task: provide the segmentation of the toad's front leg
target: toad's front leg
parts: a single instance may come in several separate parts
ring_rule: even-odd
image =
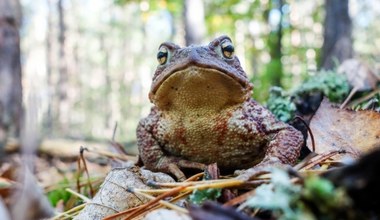
[[[261,162],[255,166],[245,171],[236,178],[243,180],[248,180],[258,175],[269,171],[271,167],[284,167],[295,164],[300,152],[301,148],[303,144],[303,136],[301,132],[295,129],[295,128],[280,121],[277,121],[271,114],[266,118],[266,122],[264,125],[266,132],[270,138],[266,152],[265,156]]]
[[[158,121],[154,119],[154,113],[156,112],[152,112],[147,118],[141,120],[137,128],[137,137],[139,153],[139,156],[146,168],[153,171],[163,172],[173,174],[179,181],[183,181],[187,178],[181,170],[181,168],[187,168],[204,170],[206,167],[206,165],[201,163],[193,162],[176,157],[165,155],[157,140],[153,136],[154,124]]]

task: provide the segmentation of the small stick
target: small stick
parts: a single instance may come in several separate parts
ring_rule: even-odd
[[[165,198],[176,194],[186,188],[186,186],[179,186],[158,196],[150,201],[139,207],[141,208],[137,209],[131,213],[126,217],[126,219],[130,219],[134,217],[144,211],[145,208],[147,208],[152,205]],[[137,194],[145,193],[135,189],[130,189],[128,190],[132,193],[139,193]]]
[[[118,125],[118,123],[116,120],[114,127],[112,137],[111,141],[112,140],[113,143],[115,140],[115,138]]]
[[[70,183],[66,183],[61,186],[53,185],[43,186],[44,188],[45,193],[47,193],[63,187],[71,187],[71,188],[75,187],[77,183],[74,184]],[[104,177],[92,177],[92,181],[93,185],[99,184],[99,185],[104,181]],[[81,187],[87,184],[87,183],[84,182],[87,180],[80,180],[79,178],[79,187]]]
[[[111,158],[116,158],[125,161],[130,161],[137,162],[137,157],[135,156],[131,156],[120,154],[113,153],[108,151],[96,149],[94,148],[89,147],[91,148],[87,148],[87,151],[95,153],[99,153],[97,154],[102,155]]]
[[[356,87],[354,87],[351,91],[350,93],[343,103],[341,104],[340,109],[343,109],[351,99],[354,94],[358,91],[358,88]]]
[[[233,179],[229,179],[227,180],[218,180],[198,181],[202,183],[201,184],[193,185],[190,184],[191,182],[188,183],[188,185],[179,185],[181,186],[185,186],[184,191],[191,191],[197,189],[199,190],[209,188],[225,188],[230,187],[239,186],[247,184],[247,183],[241,180]],[[134,191],[138,191],[143,193],[154,194],[159,194],[169,192],[173,189],[134,189]],[[171,184],[175,184],[177,183],[173,183]],[[184,183],[180,183],[178,184],[182,184]]]
[[[187,213],[189,212],[185,209],[171,203],[163,200],[158,200],[158,203],[167,207],[183,213]],[[135,193],[145,197],[151,200],[155,200],[156,198],[157,197],[151,196],[151,195],[139,192],[133,192]]]
[[[203,184],[192,186],[187,187],[186,190],[190,190],[192,191],[196,189],[200,190],[210,188],[226,188],[240,186],[246,184],[246,182],[241,180],[236,179],[233,179],[229,180],[225,180],[225,182],[218,182],[207,184]]]
[[[308,164],[307,164],[300,170],[304,170],[309,169],[318,164],[326,160],[327,159],[331,158],[331,157],[341,153],[343,153],[343,151],[332,151],[322,154],[319,155],[311,159]]]
[[[171,204],[187,196],[193,192],[190,191],[180,194],[177,196],[171,199],[169,202]],[[164,205],[160,203],[161,204],[156,204],[156,206],[154,206],[148,210],[151,211],[152,211],[163,207]],[[174,209],[181,212],[181,210],[177,210],[178,208],[178,207],[177,205]]]
[[[195,181],[191,181],[185,182],[187,181],[181,182],[173,182],[161,183],[152,181],[148,181],[148,185],[156,187],[173,187],[187,185],[185,186],[194,185],[208,184],[217,183],[224,183],[228,181],[236,181],[233,179],[216,179],[214,180],[207,180]]]
[[[83,201],[87,203],[90,202],[92,202],[90,201],[92,200],[87,197],[83,195],[78,193],[79,192],[76,192],[69,188],[67,188],[64,190],[78,197],[83,200]]]
[[[90,189],[90,193],[91,197],[94,197],[95,193],[92,187],[92,185],[90,181],[90,176],[87,168],[86,161],[84,157],[84,151],[87,150],[87,149],[82,146],[80,148],[80,157],[83,163],[84,168],[87,178],[88,185]]]
[[[121,212],[114,214],[108,216],[102,219],[103,220],[109,220],[117,218],[127,214],[140,208],[140,206],[135,206],[137,207],[129,208],[129,209],[122,212]]]
[[[67,212],[60,213],[53,217],[51,220],[55,220],[62,219],[62,216],[69,215],[67,214],[72,213],[80,210],[84,208],[84,207],[88,204],[84,203],[83,204],[76,206],[71,209],[66,211]]]
[[[352,107],[359,104],[360,103],[364,102],[365,101],[366,101],[374,96],[379,93],[380,93],[380,88],[377,88],[377,89],[371,92],[365,96],[355,100],[354,101],[350,103],[350,107]]]
[[[188,182],[195,181],[202,177],[203,177],[204,173],[205,172],[201,172],[201,173],[196,174],[190,177],[183,182]]]
[[[299,116],[295,116],[295,118],[300,120],[305,126],[307,129],[311,139],[312,143],[312,149],[314,153],[315,151],[315,142],[313,134],[310,128],[303,118]]]
[[[80,192],[81,186],[80,182],[80,178],[82,170],[81,165],[81,161],[80,157],[78,157],[77,162],[78,169],[76,183],[77,191]]]
[[[303,170],[301,171],[297,171],[300,173],[304,175],[314,174],[318,174],[317,175],[325,173],[327,170]]]
[[[302,168],[308,163],[309,163],[310,160],[315,157],[319,155],[314,152],[311,152],[310,154],[305,157],[302,161],[293,167],[295,169],[299,171]]]
[[[250,197],[254,195],[255,195],[255,190],[257,189],[253,189],[253,190],[247,192],[239,196],[234,198],[223,204],[223,206],[233,206],[241,203],[245,201]]]

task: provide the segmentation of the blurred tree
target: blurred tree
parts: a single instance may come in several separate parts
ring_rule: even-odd
[[[353,57],[353,43],[351,35],[352,29],[352,24],[351,19],[349,15],[349,0],[325,0],[325,12],[326,14],[324,24],[324,40],[322,48],[322,56],[321,67],[325,69],[332,69],[336,66],[336,62],[341,63],[345,60]]]
[[[265,87],[265,92],[267,92],[271,86],[281,86],[281,80],[283,76],[283,66],[281,60],[283,55],[282,50],[283,26],[283,8],[284,4],[283,0],[271,0],[269,4],[268,10],[269,11],[265,12],[267,22],[271,26],[271,30],[267,39],[267,44],[269,51],[270,58],[270,62],[266,65],[265,74],[264,76],[266,79],[263,84],[264,89]]]
[[[59,64],[58,71],[59,76],[58,78],[57,89],[58,101],[55,107],[57,108],[56,115],[59,120],[60,127],[62,132],[66,133],[68,128],[68,109],[69,107],[67,91],[68,89],[68,76],[66,56],[66,35],[65,16],[65,12],[63,6],[63,0],[57,0],[58,18],[58,42],[59,46],[58,57],[58,66]]]
[[[47,104],[47,116],[45,120],[45,127],[48,135],[52,135],[53,125],[53,109],[51,100],[53,99],[54,95],[54,88],[55,88],[53,80],[53,55],[52,47],[53,41],[53,35],[52,31],[53,27],[53,17],[52,4],[52,0],[46,0],[47,10],[47,18],[46,39],[45,43],[46,57],[46,69],[47,79],[46,77],[47,83],[49,96],[49,100],[50,100]]]
[[[204,4],[203,0],[184,0],[183,3],[183,15],[185,35],[185,39],[186,45],[197,44],[201,44],[204,39],[206,32],[206,28],[204,10]]]
[[[6,141],[7,136],[14,135],[18,136],[19,134],[23,114],[22,107],[22,97],[21,74],[20,51],[20,46],[19,27],[21,19],[21,10],[19,0],[1,0],[0,3],[0,146],[2,149],[2,144]]]

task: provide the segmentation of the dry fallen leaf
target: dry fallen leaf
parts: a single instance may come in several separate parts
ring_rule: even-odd
[[[350,93],[340,107],[342,110],[346,106],[356,92],[360,91],[364,91],[372,89],[376,89],[377,84],[380,80],[380,77],[374,73],[371,69],[362,62],[356,59],[350,59],[345,61],[338,67],[338,73],[345,74],[350,85],[353,87]]]
[[[340,73],[342,73],[346,75],[348,81],[353,88],[357,88],[357,91],[363,91],[373,89],[375,89],[378,81],[380,81],[380,78],[367,66],[362,62],[356,59],[350,59],[345,61],[339,66],[338,71]]]
[[[156,173],[134,166],[113,169],[107,176],[98,192],[92,200],[74,219],[78,220],[87,219],[102,219],[108,216],[140,205],[149,201],[150,200],[127,190],[132,188],[147,189],[151,188],[147,184],[148,180],[160,183],[169,183],[175,181],[169,175],[162,173]],[[112,218],[116,220],[121,218]]]
[[[329,151],[336,150],[343,150],[347,152],[346,154],[341,154],[337,156],[333,159],[340,159],[347,154],[354,158],[358,158],[363,153],[368,152],[374,149],[376,145],[380,147],[380,113],[368,110],[356,111],[336,108],[325,98],[309,124],[315,139],[315,152],[319,154]],[[312,150],[312,146],[310,136],[307,141],[309,149]]]

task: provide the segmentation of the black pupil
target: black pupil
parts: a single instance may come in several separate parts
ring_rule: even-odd
[[[227,52],[231,52],[230,53],[234,52],[234,47],[231,45],[229,45],[223,48],[223,50]]]
[[[160,51],[159,53],[158,51],[157,58],[158,59],[160,59],[167,56],[167,52],[164,52]]]

